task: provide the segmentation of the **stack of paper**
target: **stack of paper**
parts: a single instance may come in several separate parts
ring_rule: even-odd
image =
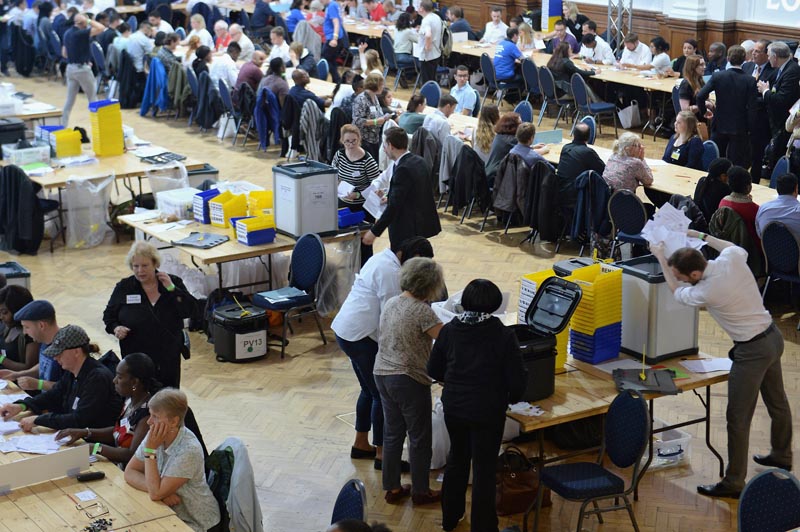
[[[521,402],[509,406],[509,410],[513,413],[525,416],[537,417],[542,415],[546,412],[537,405],[533,405],[529,403],[525,402]]]
[[[294,298],[307,295],[307,293],[294,287],[285,287],[280,289],[264,292],[257,294],[273,304],[287,301]]]
[[[706,373],[718,371],[730,371],[733,362],[727,358],[711,358],[709,359],[683,360],[679,363],[690,371],[696,373]]]
[[[647,222],[642,231],[642,236],[651,244],[663,243],[665,248],[665,254],[668,258],[677,250],[684,247],[701,248],[706,242],[696,238],[689,238],[686,234],[691,222],[684,212],[666,202],[656,213],[653,218]]]
[[[60,445],[54,438],[54,434],[29,434],[8,439],[7,443],[13,444],[15,451],[36,454],[51,454],[59,450]]]
[[[19,423],[15,421],[0,421],[0,435],[10,434],[16,432],[20,430]]]

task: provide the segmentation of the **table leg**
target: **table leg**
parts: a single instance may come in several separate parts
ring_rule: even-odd
[[[710,430],[710,424],[711,414],[710,403],[711,395],[710,393],[711,387],[706,385],[706,396],[705,400],[695,391],[696,395],[698,395],[706,410],[705,421],[705,440],[708,448],[717,458],[720,464],[719,473],[720,478],[724,476],[724,459],[711,443],[710,438],[711,431]]]
[[[662,98],[661,105],[659,110],[659,114],[656,118],[655,122],[657,125],[654,132],[654,142],[656,137],[656,136],[661,129],[666,126],[665,118],[666,116],[666,93],[662,92]]]
[[[652,462],[653,458],[653,436],[654,403],[653,399],[648,401],[649,405],[650,423],[650,427],[649,431],[650,435],[648,445],[648,457],[639,474],[639,480],[640,482]],[[634,501],[638,501],[638,481],[634,493]]]
[[[223,287],[223,271],[222,271],[224,263],[221,262],[217,264],[218,276],[218,287],[221,291]]]
[[[62,187],[58,187],[58,195],[59,199],[58,216],[60,226],[59,230],[61,233],[63,243],[66,247],[66,229],[64,219],[64,214],[62,192]]]

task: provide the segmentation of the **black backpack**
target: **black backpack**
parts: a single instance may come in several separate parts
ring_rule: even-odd
[[[234,454],[232,448],[228,447],[227,448],[213,450],[207,461],[208,469],[207,482],[211,491],[219,506],[221,521],[213,530],[216,532],[230,532],[230,518],[227,507],[227,500],[229,495],[234,464]]]

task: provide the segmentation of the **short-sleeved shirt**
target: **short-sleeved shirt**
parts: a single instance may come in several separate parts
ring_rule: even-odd
[[[461,89],[457,85],[450,89],[450,95],[454,97],[457,102],[455,112],[460,114],[465,109],[472,111],[475,109],[477,102],[477,95],[474,89],[467,83]]]
[[[325,16],[323,25],[323,29],[325,36],[325,40],[329,41],[335,38],[337,39],[344,37],[344,29],[340,12],[339,4],[335,1],[331,1],[325,9]],[[333,33],[334,31],[334,20],[339,19],[339,34],[334,37]]]
[[[436,13],[429,13],[424,17],[420,26],[419,53],[419,59],[422,61],[430,61],[438,59],[441,55],[442,27],[442,20]],[[432,44],[430,50],[425,50],[426,35],[431,35]]]
[[[172,508],[180,519],[196,532],[205,532],[219,523],[220,519],[219,507],[206,482],[202,447],[196,437],[190,430],[183,426],[179,431],[177,436],[170,446],[165,449],[163,444],[156,449],[156,459],[160,476],[188,479],[176,492],[182,501]],[[146,436],[135,453],[135,458],[145,462],[144,450],[147,440]]]
[[[51,357],[44,355],[44,351],[50,344],[41,343],[39,353],[39,378],[46,381],[55,382],[60,380],[64,372],[60,365]]]
[[[389,300],[385,305],[381,316],[379,348],[374,367],[374,375],[405,375],[425,385],[431,385],[431,380],[426,371],[432,344],[431,337],[425,332],[441,322],[429,305],[412,297],[398,295]]]
[[[514,77],[515,73],[515,60],[523,57],[522,53],[514,42],[506,39],[497,44],[494,57],[494,63],[496,76],[497,80],[506,80]]]
[[[127,50],[131,57],[134,66],[137,72],[144,72],[144,57],[152,51],[155,45],[153,40],[140,31],[137,31],[130,36],[128,40]]]
[[[651,64],[656,72],[663,74],[667,72],[667,70],[671,68],[671,59],[667,53],[662,52],[653,57]]]
[[[80,29],[74,27],[67,31],[64,37],[64,45],[66,49],[68,58],[68,63],[73,64],[84,64],[92,62],[90,47],[90,29]]]

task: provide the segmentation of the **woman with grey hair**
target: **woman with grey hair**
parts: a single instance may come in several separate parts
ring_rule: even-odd
[[[180,359],[184,351],[183,320],[190,317],[194,311],[195,301],[180,278],[157,270],[160,265],[160,256],[156,248],[145,242],[134,242],[127,256],[127,264],[134,274],[120,281],[114,289],[103,315],[106,331],[118,338],[123,358],[130,353],[140,352],[148,355],[155,362],[157,379],[166,386],[180,387]]]
[[[640,183],[648,188],[653,182],[652,172],[645,161],[645,149],[641,138],[635,133],[625,132],[613,144],[612,153],[607,162],[603,177],[607,184],[615,191],[622,189],[635,192]]]
[[[432,382],[426,371],[432,342],[437,337],[443,325],[428,304],[439,294],[443,283],[442,268],[431,259],[419,257],[407,260],[401,269],[400,286],[402,293],[387,301],[381,314],[379,348],[374,368],[375,381],[380,395],[384,413],[382,480],[386,501],[391,504],[397,504],[410,494],[415,505],[434,503],[440,501],[441,493],[430,489],[429,476],[432,448],[431,414],[432,410],[430,386]],[[409,438],[409,455],[413,485],[401,485],[401,456],[406,433]]]

